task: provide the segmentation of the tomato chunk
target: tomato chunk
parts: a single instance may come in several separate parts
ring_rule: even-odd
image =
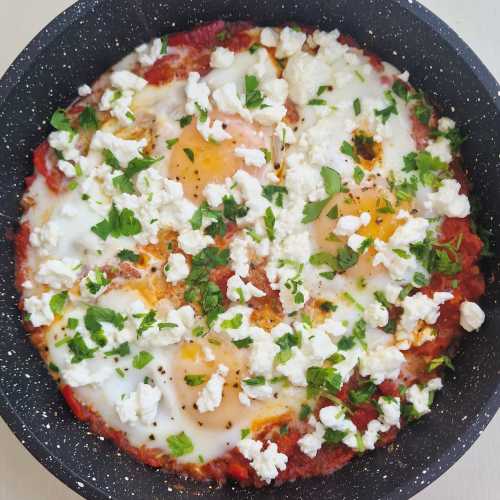
[[[64,174],[52,165],[49,158],[50,150],[49,142],[45,141],[34,150],[33,157],[33,163],[36,170],[39,173],[44,177],[47,185],[51,190],[58,193],[61,189],[64,177]]]

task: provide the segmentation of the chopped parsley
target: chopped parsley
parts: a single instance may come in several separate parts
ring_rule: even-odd
[[[184,376],[184,380],[187,385],[192,386],[197,386],[203,384],[206,380],[206,376],[202,374],[188,374]]]
[[[327,101],[323,99],[313,98],[314,99],[310,99],[307,104],[313,106],[322,106],[327,105]]]
[[[124,249],[119,252],[118,252],[117,256],[122,262],[125,261],[129,261],[135,263],[139,262],[140,256],[140,255],[133,252],[133,251],[126,249]]]
[[[166,145],[168,150],[171,150],[173,147],[179,140],[178,138],[173,138],[166,141]]]
[[[99,121],[96,114],[96,110],[90,106],[86,106],[82,112],[79,117],[79,122],[81,127],[85,130],[97,130],[99,127]]]
[[[275,225],[276,219],[271,207],[268,207],[265,212],[264,217],[264,222],[266,230],[267,235],[270,241],[274,241],[275,237]]]
[[[71,361],[72,364],[76,364],[86,359],[90,359],[94,357],[94,353],[99,349],[95,348],[92,349],[87,346],[81,334],[78,332],[72,337],[67,341],[68,348],[73,354]]]
[[[365,175],[363,169],[358,166],[357,165],[354,169],[353,176],[355,182],[358,186],[361,183]]]
[[[179,120],[180,126],[181,128],[185,128],[187,126],[192,122],[193,116],[191,115],[185,115]]]
[[[427,368],[427,371],[430,372],[441,366],[444,366],[452,370],[454,370],[455,369],[453,364],[451,360],[448,356],[444,355],[432,359]]]
[[[361,102],[359,98],[356,98],[353,102],[353,108],[355,116],[359,116],[361,113]]]
[[[61,313],[65,305],[68,298],[68,291],[64,291],[53,295],[50,300],[49,303],[50,308],[54,315],[62,314]]]
[[[123,342],[118,346],[103,354],[107,357],[117,356],[122,357],[126,356],[130,354],[130,347],[128,342]]]
[[[288,194],[287,188],[283,186],[273,185],[268,185],[263,187],[262,192],[262,196],[268,200],[268,201],[273,202],[279,207],[283,207],[283,203],[284,195]]]
[[[114,238],[118,238],[121,236],[132,236],[140,233],[142,229],[142,225],[131,210],[126,208],[119,212],[114,203],[108,214],[108,218],[91,227],[91,231],[93,232],[103,240],[106,240],[110,235]]]
[[[349,142],[345,141],[344,140],[340,148],[341,153],[352,158],[355,162],[359,162],[359,158],[353,146]]]
[[[335,170],[329,167],[323,166],[320,172],[323,182],[325,190],[328,195],[332,195],[341,192],[342,188],[342,183],[340,174]]]
[[[167,443],[169,447],[171,454],[175,457],[179,457],[190,453],[194,451],[194,446],[191,440],[183,431],[181,433],[167,437]]]
[[[259,82],[257,78],[253,75],[245,75],[245,104],[248,109],[252,109],[261,108],[263,104],[264,98],[262,94],[258,88]]]
[[[389,103],[387,107],[380,110],[375,110],[374,112],[376,116],[380,118],[383,124],[386,124],[389,119],[393,114],[398,116],[398,109],[397,111],[396,101],[391,91],[387,90],[384,94],[386,99]]]
[[[306,224],[312,222],[318,218],[323,210],[331,199],[330,195],[329,197],[325,198],[325,199],[313,202],[306,203],[303,210],[303,217],[301,223]]]
[[[194,163],[195,156],[193,150],[190,148],[183,148],[183,151],[189,160],[193,163]]]
[[[250,347],[249,346],[253,343],[253,339],[250,337],[245,337],[245,338],[238,340],[233,340],[232,342],[238,349]]]
[[[50,123],[52,127],[59,131],[63,131],[68,132],[72,134],[75,132],[74,131],[66,114],[64,109],[60,108],[53,113],[51,118]]]
[[[141,369],[143,368],[151,362],[153,358],[153,355],[146,351],[141,351],[136,355],[135,355],[132,362],[132,366],[137,369]]]

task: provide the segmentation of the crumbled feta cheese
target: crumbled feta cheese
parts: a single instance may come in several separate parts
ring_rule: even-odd
[[[135,425],[139,420],[137,412],[138,408],[137,395],[136,391],[124,396],[115,404],[115,409],[122,423],[126,424]]]
[[[90,86],[86,84],[84,84],[78,88],[78,93],[80,97],[85,97],[91,94],[92,92],[92,90]]]
[[[78,160],[80,156],[80,152],[77,146],[80,138],[79,134],[70,133],[65,131],[57,131],[51,133],[48,138],[50,146],[54,149],[58,151],[62,154],[64,160],[69,161],[74,161]]]
[[[384,293],[386,298],[389,303],[394,304],[398,301],[400,293],[403,290],[401,286],[398,285],[393,283],[388,283],[384,289]]]
[[[466,331],[471,332],[480,328],[484,322],[485,318],[485,314],[478,304],[469,301],[465,301],[460,304],[460,324]]]
[[[196,403],[199,413],[211,412],[220,406],[222,400],[223,388],[225,382],[225,378],[230,370],[225,365],[221,364],[217,367],[217,372],[212,375],[206,385],[200,393]]]
[[[433,157],[437,157],[443,162],[448,164],[452,161],[453,157],[451,151],[450,141],[445,138],[441,137],[434,141],[429,141],[426,151],[430,153]]]
[[[185,252],[191,255],[195,255],[201,251],[208,246],[214,243],[213,237],[204,234],[202,230],[196,230],[188,229],[181,232],[178,237],[178,242],[181,249]]]
[[[378,239],[375,239],[374,246],[377,252],[372,261],[374,267],[381,264],[388,270],[391,278],[397,281],[412,283],[413,276],[416,271],[420,269],[415,256],[405,249],[398,248],[397,250],[401,250],[406,253],[402,256],[397,254],[392,246]]]
[[[368,212],[363,212],[359,217],[357,216],[349,215],[343,216],[338,219],[337,224],[334,230],[334,233],[339,236],[350,236],[363,226],[370,224],[371,217]]]
[[[306,40],[307,36],[306,34],[295,30],[287,26],[281,30],[280,35],[280,40],[277,47],[276,52],[276,58],[280,59],[287,58],[293,55],[301,50],[302,46]]]
[[[422,320],[431,325],[435,323],[439,317],[439,306],[448,300],[453,299],[453,294],[446,292],[438,292],[434,293],[433,298],[429,297],[419,292],[411,296],[406,296],[402,303],[403,311],[401,316],[395,338],[399,341],[404,341],[413,332],[416,327],[418,322]]]
[[[259,149],[250,149],[239,146],[235,148],[234,152],[237,157],[243,158],[246,166],[255,167],[263,167],[266,163],[265,153]]]
[[[382,412],[381,419],[382,423],[390,427],[393,426],[400,428],[400,397],[395,397],[381,396],[378,400],[379,406]]]
[[[360,360],[360,374],[365,377],[370,377],[375,384],[380,384],[386,379],[396,379],[399,375],[401,367],[406,360],[404,355],[400,351],[399,349],[393,346],[386,347],[382,346],[378,346],[376,349],[362,354]]]
[[[268,27],[262,29],[260,36],[260,40],[261,44],[267,47],[276,47],[280,41],[280,37],[278,33],[273,29]]]
[[[185,258],[183,254],[179,253],[172,253],[169,257],[167,264],[164,269],[167,282],[177,283],[178,282],[185,279],[189,274],[190,270]]]
[[[437,192],[428,194],[427,199],[424,203],[424,207],[430,212],[430,216],[441,215],[451,217],[464,218],[470,214],[470,204],[466,195],[459,193],[461,186],[455,179],[444,179],[440,187]]]
[[[33,247],[37,248],[41,256],[49,256],[57,247],[61,236],[61,230],[59,226],[56,222],[49,220],[47,223],[40,227],[36,227],[31,230],[29,239],[30,243]]]
[[[196,123],[196,127],[199,133],[200,133],[206,142],[210,141],[221,142],[233,137],[230,134],[226,132],[224,128],[224,124],[219,120],[214,120],[212,124],[211,121],[208,117],[203,123],[198,119]]]
[[[409,217],[403,225],[398,227],[389,240],[389,243],[396,248],[401,248],[424,240],[427,234],[429,223],[427,219],[416,217]]]
[[[305,387],[307,386],[306,373],[307,369],[311,366],[311,362],[297,346],[293,346],[291,349],[292,355],[290,359],[286,362],[277,366],[276,369],[280,374],[288,378],[291,383],[296,386]]]
[[[203,353],[204,355],[205,361],[210,362],[215,360],[216,358],[213,351],[210,347],[211,346],[204,345],[202,348]]]
[[[137,388],[137,393],[138,413],[143,423],[149,425],[153,424],[157,415],[158,404],[161,399],[162,395],[161,391],[156,387],[152,387],[148,384],[140,383]]]
[[[231,307],[230,307],[223,313],[218,316],[216,321],[212,328],[215,333],[225,333],[233,340],[240,340],[249,336],[250,319],[253,309],[249,307],[241,305],[236,305]],[[227,326],[227,322],[231,323],[235,318],[239,318],[242,320],[236,325]]]
[[[110,149],[117,159],[121,166],[126,166],[129,162],[135,158],[140,157],[143,149],[147,144],[147,139],[142,139],[139,141],[122,139],[110,133],[98,130],[94,135],[89,149],[100,151],[106,149]]]
[[[359,251],[366,238],[356,233],[350,235],[348,239],[347,244],[350,248],[356,252],[360,252]]]
[[[47,285],[54,289],[68,289],[72,287],[78,277],[80,270],[80,261],[72,258],[63,258],[62,260],[50,259],[42,263],[36,276],[36,279],[39,283]]]
[[[252,335],[253,341],[251,345],[250,358],[250,370],[252,374],[268,377],[272,375],[274,359],[276,355],[280,350],[279,346],[275,344],[271,335],[258,327]]]
[[[256,472],[260,479],[269,484],[272,479],[276,478],[280,471],[284,471],[289,458],[284,454],[278,452],[277,444],[268,441],[266,450],[262,452],[263,444],[261,441],[255,441],[251,439],[244,439],[238,443],[238,449],[246,459],[250,461],[250,465]]]
[[[378,420],[373,420],[368,423],[367,428],[362,437],[365,449],[369,450],[373,450],[381,432],[386,432],[389,428]]]
[[[24,309],[30,316],[30,321],[34,327],[49,325],[54,319],[54,315],[50,306],[50,301],[53,295],[52,293],[48,292],[42,294],[40,297],[32,296],[24,300]]]
[[[71,178],[75,177],[76,175],[76,171],[75,166],[71,163],[65,160],[59,160],[57,163],[57,167],[60,171],[64,173],[66,177]]]
[[[234,82],[228,82],[213,91],[212,97],[220,112],[231,114],[238,114],[246,120],[251,121],[251,112],[246,108],[244,106],[238,95],[236,85]]]
[[[309,100],[315,97],[319,86],[330,84],[333,76],[331,67],[321,59],[303,51],[297,53],[288,60],[284,73],[284,78],[288,81],[289,87],[289,96],[297,105],[302,106],[306,105]]]
[[[349,419],[345,417],[345,413],[343,409],[339,406],[335,405],[324,407],[320,410],[319,416],[321,423],[325,426],[338,431],[352,433],[356,433],[357,429],[353,422]]]
[[[114,369],[108,364],[103,364],[97,368],[93,365],[91,368],[85,359],[79,363],[75,364],[71,364],[66,368],[61,370],[61,376],[66,383],[72,387],[80,387],[92,384],[100,384],[107,380],[111,375]]]
[[[230,250],[231,269],[238,275],[242,277],[247,277],[249,273],[250,264],[249,249],[249,242],[247,238],[237,236],[232,239],[229,246]]]
[[[310,458],[314,458],[317,454],[317,453],[321,448],[324,441],[325,427],[319,422],[314,422],[315,430],[311,433],[306,434],[301,437],[297,442],[301,451]]]
[[[226,185],[224,184],[208,183],[204,189],[203,194],[206,200],[210,207],[215,208],[221,205],[225,196],[229,196],[230,192]]]
[[[387,308],[383,306],[380,302],[376,301],[368,305],[365,309],[364,314],[364,318],[371,327],[375,328],[384,327],[387,323],[389,319],[389,314]]]
[[[430,398],[430,392],[442,389],[442,383],[440,378],[436,378],[431,380],[430,380],[424,388],[421,388],[417,383],[411,386],[406,393],[406,400],[412,403],[416,411],[421,415],[423,415],[430,412],[429,402]]]
[[[239,275],[235,274],[228,280],[227,285],[227,297],[233,302],[247,302],[253,297],[262,297],[266,295],[263,291],[254,286],[251,282],[246,283],[241,279]]]
[[[163,41],[159,38],[155,38],[151,44],[143,44],[136,48],[135,51],[137,53],[140,64],[145,67],[150,67],[159,59],[168,52],[168,46],[166,52],[162,55]]]
[[[122,70],[120,71],[116,71],[111,74],[110,80],[113,87],[122,90],[140,91],[146,86],[148,82],[146,80],[131,72],[126,70]]]
[[[445,117],[443,117],[438,120],[438,129],[439,131],[444,133],[448,132],[456,127],[456,123],[452,119]]]
[[[218,47],[211,53],[210,62],[210,66],[213,68],[226,68],[230,67],[233,63],[235,55],[234,52],[223,47]]]
[[[197,105],[204,110],[211,110],[211,105],[209,99],[210,93],[210,89],[206,83],[200,80],[200,74],[196,72],[190,72],[187,81],[185,89],[187,99],[185,109],[187,114],[195,114],[197,111]]]

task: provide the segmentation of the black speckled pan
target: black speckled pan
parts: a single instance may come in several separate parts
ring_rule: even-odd
[[[500,208],[500,87],[470,49],[443,23],[415,1],[367,0],[262,0],[248,3],[244,0],[82,0],[53,21],[22,53],[0,82],[0,270],[0,351],[1,415],[30,452],[56,476],[87,499],[234,498],[350,499],[407,498],[423,488],[449,468],[476,439],[500,406],[500,305],[500,288],[497,281]],[[268,488],[257,492],[228,487],[216,489],[147,468],[116,450],[115,446],[94,436],[71,415],[20,325],[14,281],[13,250],[5,234],[15,228],[24,176],[32,172],[31,151],[49,132],[47,118],[56,107],[70,103],[81,83],[90,82],[137,45],[165,32],[182,30],[216,18],[230,20],[249,19],[261,25],[276,25],[292,20],[330,30],[337,27],[400,68],[409,70],[414,84],[422,88],[442,106],[443,112],[455,119],[470,137],[463,150],[470,177],[483,204],[480,222],[492,230],[493,252],[497,255],[483,264],[490,285],[482,304],[488,317],[480,333],[467,335],[456,360],[456,373],[447,377],[445,390],[439,393],[432,413],[402,432],[394,446],[364,455],[330,477],[300,481],[275,489]]]

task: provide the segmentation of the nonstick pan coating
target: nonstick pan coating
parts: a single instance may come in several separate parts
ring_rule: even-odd
[[[400,68],[410,70],[413,84],[422,88],[442,106],[443,111],[457,121],[469,137],[464,147],[465,162],[482,206],[480,222],[492,231],[493,253],[498,254],[500,211],[500,87],[469,48],[442,22],[415,1],[371,0],[310,0],[306,2],[266,0],[247,3],[243,0],[82,0],[55,19],[23,52],[0,82],[0,289],[0,412],[13,431],[34,456],[56,476],[87,499],[226,498],[238,499],[257,498],[314,498],[345,499],[406,498],[423,488],[450,467],[471,445],[499,407],[500,351],[500,328],[499,285],[495,278],[498,268],[498,255],[483,262],[489,286],[482,304],[488,319],[479,333],[467,335],[455,361],[456,373],[446,376],[445,389],[437,395],[433,413],[401,432],[396,444],[356,459],[332,476],[290,483],[280,488],[252,491],[229,487],[218,489],[151,469],[118,452],[114,445],[93,435],[71,415],[20,325],[14,281],[13,249],[9,236],[15,229],[24,177],[32,172],[31,151],[50,132],[47,119],[55,108],[70,103],[81,83],[90,82],[142,42],[168,32],[182,30],[213,19],[251,20],[260,25],[277,25],[292,21],[328,29],[338,28]]]

